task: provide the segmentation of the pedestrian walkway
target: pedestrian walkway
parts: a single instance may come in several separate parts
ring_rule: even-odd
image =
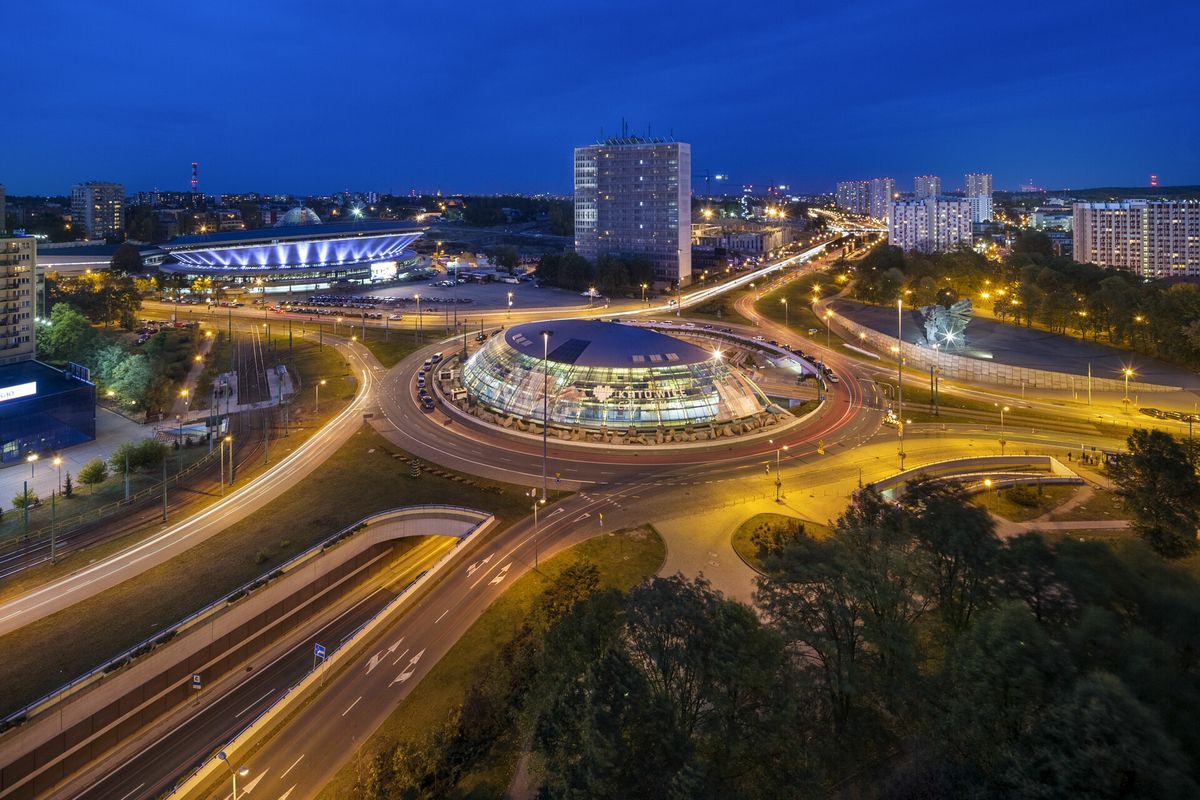
[[[41,498],[47,498],[59,485],[59,469],[52,464],[56,454],[62,458],[61,474],[70,473],[78,490],[79,486],[76,477],[82,465],[95,458],[106,459],[117,446],[125,442],[136,441],[154,435],[153,427],[142,425],[102,407],[96,407],[96,439],[63,450],[59,453],[39,453],[39,458],[31,464],[25,461],[9,464],[0,469],[0,507],[6,510],[12,507],[12,499],[22,494],[24,483],[28,480],[30,488]]]

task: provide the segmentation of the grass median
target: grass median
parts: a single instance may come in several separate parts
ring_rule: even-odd
[[[749,518],[736,529],[732,536],[732,548],[746,564],[758,572],[762,572],[766,551],[760,542],[765,542],[776,534],[787,535],[794,530],[797,523],[802,524],[807,535],[817,539],[827,538],[833,532],[829,526],[775,513],[760,513]]]
[[[409,694],[362,747],[358,758],[344,766],[319,796],[322,800],[345,800],[361,797],[362,765],[369,763],[373,754],[395,746],[399,741],[411,741],[441,724],[454,709],[462,704],[469,690],[482,679],[552,582],[569,567],[588,561],[599,569],[600,587],[627,590],[658,570],[666,557],[665,544],[657,532],[648,526],[592,538],[542,563],[540,572],[526,573],[495,601]],[[518,731],[507,741],[497,744],[488,758],[460,781],[460,797],[503,798],[521,753]]]
[[[176,557],[120,585],[5,636],[0,641],[10,656],[0,664],[0,715],[15,710],[147,638],[167,630],[175,622],[272,569],[345,526],[368,514],[399,506],[432,503],[463,505],[493,512],[504,525],[528,513],[523,487],[476,479],[443,469],[440,476],[427,470],[412,479],[407,456],[366,425],[319,468],[257,512]]]

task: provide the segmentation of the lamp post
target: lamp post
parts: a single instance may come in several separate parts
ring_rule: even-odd
[[[506,319],[511,319],[511,311],[513,304],[513,292],[508,290],[507,295],[507,308]]]
[[[785,311],[785,328],[789,328],[788,315],[788,302],[786,298],[781,298],[780,302],[783,306]]]
[[[544,346],[543,369],[544,378],[543,397],[543,475],[542,500],[544,503],[547,495],[548,435],[548,342],[552,332],[543,329],[542,334]]]
[[[58,488],[60,492],[62,488],[62,469],[63,459],[59,456],[55,456],[52,460],[52,465],[57,469],[58,481]]]
[[[1000,414],[1000,436],[999,441],[1002,457],[1004,454],[1004,449],[1006,444],[1005,433],[1005,413],[1011,410],[1009,406],[1000,406],[998,403],[994,404],[999,408]]]
[[[897,298],[897,365],[898,387],[897,391],[898,413],[899,457],[901,471],[903,471],[905,458],[904,445],[904,429],[905,423],[903,415],[902,372],[903,359],[902,346],[902,318],[903,298]]]
[[[644,283],[640,285],[642,293],[642,300],[643,304],[648,306],[647,296],[647,292],[648,284]]]
[[[38,459],[38,455],[32,452],[27,455],[27,461],[31,466],[31,481],[35,475],[36,463]]]
[[[218,753],[218,758],[224,762],[230,768],[232,775],[232,795],[231,800],[237,800],[237,776],[246,777],[249,772],[247,766],[240,769],[234,769],[225,752],[222,751]]]
[[[322,379],[314,384],[315,394],[315,404],[314,413],[319,413],[319,390],[321,386],[326,384],[326,379]]]
[[[220,445],[219,456],[221,471],[221,493],[223,497],[226,483],[224,464],[225,466],[225,458],[224,451],[227,444],[229,447],[229,471],[228,484],[232,485],[234,476],[233,475],[232,440],[232,435],[226,435],[223,439]]]
[[[414,299],[416,303],[417,319],[417,337],[419,342],[422,341],[422,320],[420,308],[420,294],[414,294]]]
[[[595,287],[589,287],[588,293],[589,299],[589,308],[593,307],[596,291]]]
[[[340,315],[335,318],[335,336],[338,335],[338,325],[344,320]]]
[[[1125,368],[1123,371],[1124,379],[1124,401],[1126,404],[1126,408],[1128,407],[1129,397],[1129,379],[1133,374],[1133,370],[1129,368]]]
[[[987,494],[987,500],[986,504],[990,511],[992,503],[991,498],[993,482],[991,478],[985,478],[984,483]]]
[[[782,496],[781,459],[781,451],[788,450],[788,445],[782,445],[776,448],[775,500],[778,504],[782,502]],[[774,444],[774,440],[769,438],[769,443]]]
[[[537,498],[537,488],[533,488],[529,494],[533,501],[532,505],[533,509],[534,523],[535,530],[533,539],[535,552],[535,570],[537,570],[539,565],[539,547],[540,531],[538,517],[539,507],[547,502],[546,497]]]
[[[830,320],[832,316],[832,312],[827,309],[824,315],[827,338],[827,349],[831,349],[830,340]]]

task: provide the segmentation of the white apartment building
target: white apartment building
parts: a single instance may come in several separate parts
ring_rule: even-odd
[[[900,247],[906,252],[914,251],[928,253],[952,250],[960,246],[971,244],[971,205],[965,198],[929,197],[921,199],[909,199],[897,200],[892,203],[889,220],[889,244]]]
[[[689,284],[691,276],[691,153],[689,144],[637,137],[625,137],[574,149],[575,222],[575,248],[577,253],[593,261],[604,255],[650,258],[654,265],[655,282],[665,284]]]
[[[1200,275],[1200,200],[1163,201],[1128,200],[1108,203],[1073,203],[1073,257],[1076,261],[1129,271],[1143,277],[1154,278]]]
[[[868,180],[845,181],[837,183],[836,200],[838,206],[852,213],[868,216],[886,221],[895,192],[895,181],[891,178],[875,178]]]
[[[75,185],[72,189],[72,224],[75,230],[84,234],[84,238],[93,240],[124,239],[124,220],[123,216],[124,188],[122,184],[91,181]]]
[[[988,173],[969,173],[964,176],[964,183],[967,199],[971,202],[972,214],[972,222],[977,223],[993,221],[993,202],[992,175]]]
[[[34,282],[36,259],[36,240],[31,237],[0,237],[0,365],[26,361],[33,358],[35,349],[33,312]]]
[[[929,175],[919,176],[914,178],[914,197],[917,199],[923,199],[931,197],[939,197],[941,194],[941,182],[939,176]]]

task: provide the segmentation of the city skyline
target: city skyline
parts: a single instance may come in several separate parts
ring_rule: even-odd
[[[1135,12],[1068,3],[1010,19],[939,2],[914,2],[881,8],[854,5],[796,15],[784,4],[764,6],[756,15],[771,25],[737,25],[738,9],[666,5],[636,16],[630,5],[606,6],[604,15],[549,6],[502,9],[472,4],[465,14],[424,7],[398,11],[381,5],[349,13],[315,5],[248,11],[219,4],[202,9],[136,6],[115,17],[85,4],[61,3],[13,8],[9,22],[39,32],[13,42],[13,58],[38,64],[38,80],[14,84],[8,92],[27,120],[0,137],[0,152],[23,154],[0,169],[9,194],[65,194],[74,183],[90,180],[120,181],[130,189],[187,189],[192,161],[199,161],[201,192],[254,190],[321,194],[342,190],[570,193],[571,173],[561,154],[619,132],[625,119],[631,133],[670,136],[693,143],[695,174],[725,174],[730,185],[784,183],[802,192],[829,191],[846,176],[937,174],[956,177],[987,163],[998,189],[1014,189],[1030,179],[1044,187],[1146,186],[1153,172],[1163,186],[1200,183],[1195,89],[1185,82],[1200,63],[1186,36],[1198,11],[1177,2]],[[938,58],[993,65],[986,69],[945,70],[936,81],[878,81],[880,63],[840,58],[847,44],[895,62],[895,44],[918,34],[944,43]],[[1155,52],[1171,69],[1108,71],[1092,52],[1117,27],[1129,52]],[[45,52],[72,54],[82,42],[176,42],[168,56],[150,56],[140,47],[99,48],[89,55],[96,80],[83,89],[69,57],[46,61]],[[358,45],[331,59],[309,44],[313,29]],[[955,42],[972,29],[986,32],[968,54]],[[780,91],[751,91],[766,76]],[[1137,97],[1135,102],[1111,103],[1111,96]]]

